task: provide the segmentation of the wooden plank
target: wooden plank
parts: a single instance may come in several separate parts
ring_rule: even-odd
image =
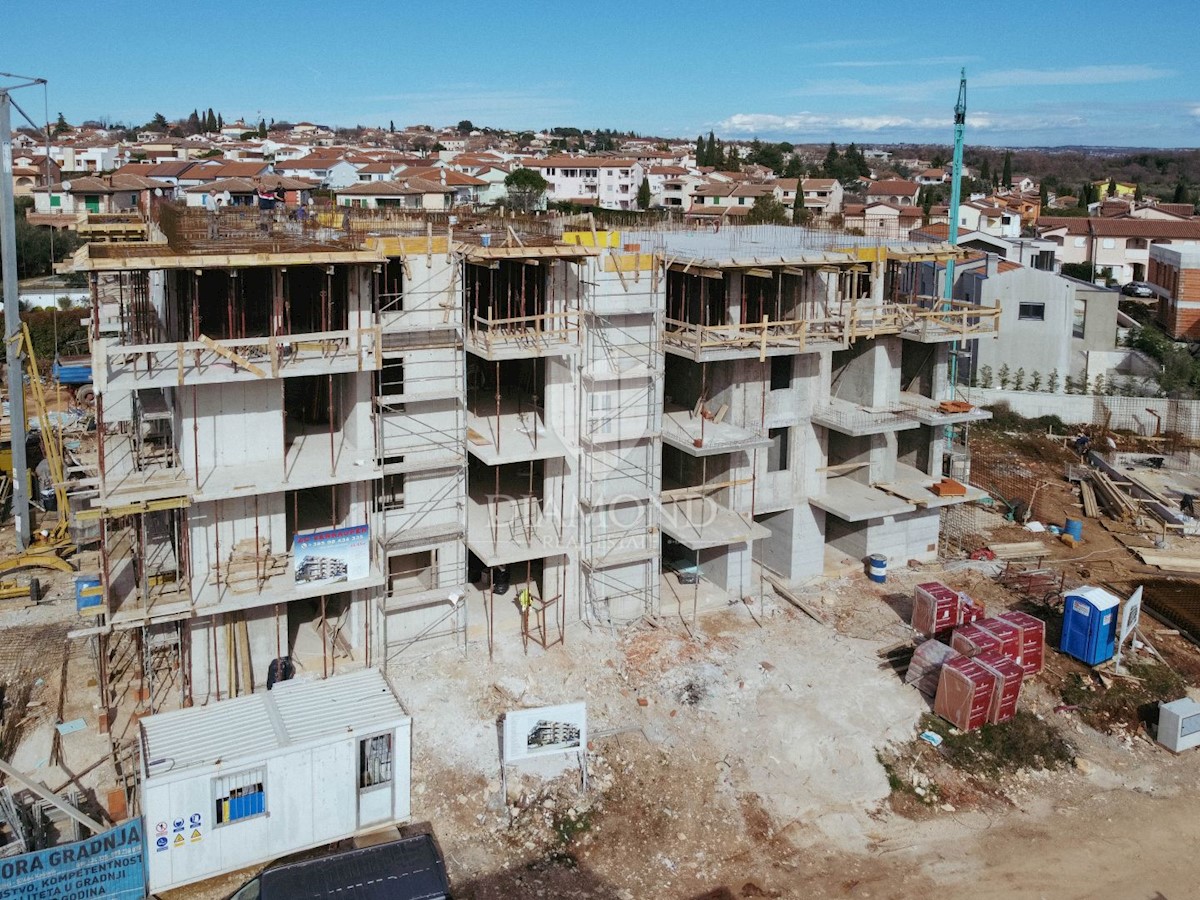
[[[267,378],[267,372],[240,355],[226,348],[204,335],[200,335],[199,341],[213,352],[240,367],[245,369],[260,378]]]
[[[832,626],[820,614],[791,591],[781,580],[768,573],[764,572],[764,577],[777,593],[792,605],[803,612],[815,621],[828,628]]]
[[[1042,557],[1048,555],[1048,551],[1044,544],[1038,541],[1025,542],[993,543],[988,545],[988,549],[994,553],[998,559],[1007,560],[1034,557]]]
[[[1089,480],[1080,480],[1080,488],[1082,501],[1085,516],[1092,518],[1099,518],[1100,514],[1094,488]]]

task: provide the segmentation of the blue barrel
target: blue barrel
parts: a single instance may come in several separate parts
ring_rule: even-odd
[[[88,608],[100,606],[102,601],[101,579],[99,575],[78,575],[75,580],[75,589],[77,612]]]
[[[1070,536],[1077,542],[1082,542],[1083,526],[1082,520],[1078,519],[1066,518],[1064,528],[1064,533]]]
[[[868,557],[868,576],[871,581],[877,583],[882,583],[886,582],[887,565],[887,557],[880,554],[875,554]]]
[[[490,233],[484,233],[480,235],[480,240],[481,246],[486,248],[491,246],[491,237]]]

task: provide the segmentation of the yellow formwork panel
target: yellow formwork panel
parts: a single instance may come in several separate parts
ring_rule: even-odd
[[[621,246],[620,232],[603,230],[594,232],[590,231],[564,232],[562,236],[564,243],[590,247],[617,248]]]
[[[614,253],[604,255],[604,271],[609,272],[619,271],[623,272],[642,271],[649,271],[653,268],[655,260],[653,253]]]
[[[435,254],[444,254],[449,252],[449,236],[444,234],[433,236],[431,240],[428,236],[375,236],[368,239],[366,243],[369,248],[379,251],[386,257],[394,257],[427,254],[431,252]]]

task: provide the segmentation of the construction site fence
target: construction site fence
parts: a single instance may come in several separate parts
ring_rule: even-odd
[[[972,395],[977,405],[988,406],[1003,402],[1015,413],[1025,418],[1056,416],[1065,424],[1075,426],[1107,426],[1111,430],[1128,431],[1143,437],[1175,436],[1187,442],[1200,441],[1200,400],[1124,396],[1057,394],[1008,390],[973,388]]]

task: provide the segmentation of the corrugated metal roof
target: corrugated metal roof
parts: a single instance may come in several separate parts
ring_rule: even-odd
[[[405,711],[378,669],[366,669],[317,681],[293,681],[276,684],[272,690],[201,707],[162,713],[140,721],[144,757],[150,777],[276,751],[284,747],[370,728],[405,716]]]

